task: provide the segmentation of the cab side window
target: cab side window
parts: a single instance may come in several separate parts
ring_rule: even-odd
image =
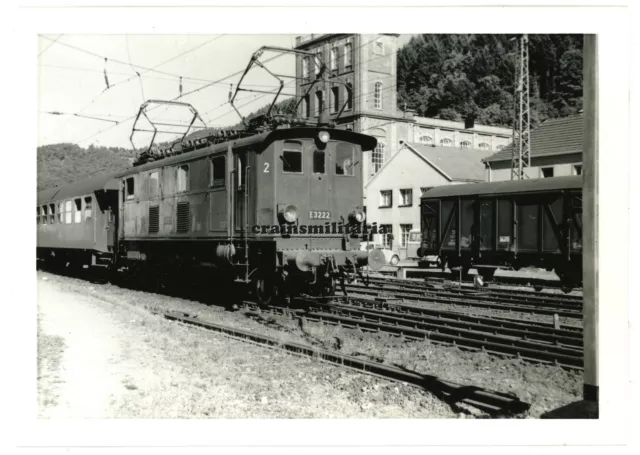
[[[224,156],[217,156],[210,159],[210,181],[209,186],[212,188],[225,186],[226,166],[226,160]]]
[[[134,177],[130,177],[126,179],[125,184],[126,200],[130,200],[134,199],[135,195],[135,182]]]

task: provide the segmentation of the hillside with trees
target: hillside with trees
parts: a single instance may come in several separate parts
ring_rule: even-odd
[[[115,147],[96,147],[92,145],[85,149],[75,144],[64,143],[41,146],[37,148],[37,191],[78,181],[100,173],[122,170],[130,167],[135,155],[133,150]]]
[[[422,35],[414,37],[398,51],[397,62],[398,88],[398,103],[400,109],[413,109],[421,116],[461,121],[466,118],[474,118],[477,123],[493,125],[512,125],[514,112],[514,72],[517,48],[517,39],[512,39],[515,35],[480,35]],[[576,114],[582,108],[582,35],[559,35],[529,35],[529,57],[531,116],[534,125],[546,119]]]

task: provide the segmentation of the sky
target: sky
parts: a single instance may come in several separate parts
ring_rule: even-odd
[[[87,148],[90,144],[131,148],[130,136],[135,117],[141,104],[147,100],[176,100],[189,103],[199,112],[207,126],[227,126],[236,124],[240,118],[227,101],[231,83],[235,87],[251,56],[261,46],[293,47],[296,35],[271,35],[40,35],[38,54],[38,145],[71,142]],[[149,114],[153,120],[176,124],[188,123],[192,117],[187,107],[150,106]],[[278,57],[265,65],[271,72],[295,76],[294,55],[265,52],[260,61]],[[238,94],[236,105],[244,116],[273,100],[271,95],[244,92]],[[242,85],[259,90],[274,90],[278,81],[261,69],[255,68],[245,78]],[[149,135],[137,132],[132,139],[137,147],[149,142]],[[294,79],[285,79],[284,93],[295,93]],[[411,35],[401,35],[398,42],[400,46],[409,41]],[[180,99],[180,76],[182,76],[182,93],[187,94]],[[73,114],[103,119],[99,120],[80,117]],[[182,128],[169,128],[174,132]],[[170,138],[160,136],[159,141]],[[149,126],[140,122],[139,127]],[[105,68],[109,86],[105,79]],[[187,93],[201,88],[198,92]]]

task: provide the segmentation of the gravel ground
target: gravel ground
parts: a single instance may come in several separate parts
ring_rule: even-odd
[[[182,311],[200,318],[269,335],[279,339],[334,349],[339,348],[341,353],[381,361],[456,382],[514,394],[533,406],[524,417],[539,417],[542,413],[580,399],[582,387],[582,373],[566,371],[558,367],[531,364],[513,359],[505,359],[478,352],[465,352],[453,347],[442,346],[427,342],[405,342],[386,334],[370,334],[334,326],[308,323],[302,328],[298,321],[281,316],[267,315],[257,318],[243,312],[233,313],[194,301],[125,289],[111,285],[89,285],[83,281],[41,273],[42,277],[72,293],[81,293],[110,308],[116,309],[130,325],[131,336],[143,342],[136,344],[162,350],[156,356],[190,371],[188,378],[199,378],[209,397],[212,385],[209,373],[222,378],[228,389],[240,376],[245,382],[235,393],[242,406],[215,408],[199,416],[233,417],[456,417],[454,411],[431,395],[408,387],[350,372],[326,365],[230,340],[198,329],[186,329],[175,323],[169,324],[149,315],[148,311]],[[224,371],[209,371],[208,352],[217,345],[210,340],[225,340],[223,353],[218,353],[215,362]],[[154,415],[155,407],[142,412],[121,407],[121,416]],[[314,402],[308,394],[308,386],[314,386],[313,397],[319,394],[325,397]],[[181,347],[180,343],[193,344],[193,349]],[[197,387],[185,378],[187,388]],[[180,415],[190,418],[195,411]],[[162,336],[159,344],[157,331],[162,331]],[[181,358],[187,349],[189,359]],[[261,406],[264,400],[271,406]],[[266,354],[270,359],[260,360]],[[279,368],[272,368],[275,361]]]
[[[450,407],[428,392],[324,364],[312,359],[300,357],[230,339],[221,335],[171,322],[150,313],[146,308],[200,308],[201,304],[168,297],[127,290],[109,285],[96,285],[79,280],[40,272],[38,284],[39,334],[39,418],[401,418],[449,418],[458,416]],[[277,334],[299,341],[294,334],[263,326],[241,314],[205,307],[201,310],[217,321]]]

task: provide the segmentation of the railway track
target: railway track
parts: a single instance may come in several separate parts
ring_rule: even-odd
[[[271,337],[198,319],[187,314],[167,313],[158,313],[169,320],[198,327],[224,334],[229,337],[271,348],[284,350],[293,354],[315,358],[327,363],[354,370],[366,374],[398,382],[402,382],[432,393],[451,405],[463,404],[477,408],[491,415],[510,415],[522,413],[529,409],[530,404],[523,402],[515,395],[464,385],[442,380],[432,376],[421,374],[401,368],[350,356],[340,354],[336,352],[320,349],[297,343],[281,341]]]
[[[404,279],[388,277],[370,277],[368,279],[369,283],[378,286],[400,286],[410,289],[446,290],[448,292],[456,292],[462,295],[466,295],[481,294],[507,300],[530,302],[550,301],[572,305],[581,305],[583,300],[581,295],[573,295],[549,293],[491,287],[479,289],[470,284],[464,283],[460,285],[454,282],[447,284],[445,280],[438,280],[434,283],[431,279],[420,281],[413,279]]]
[[[445,289],[415,288],[407,288],[391,285],[366,285],[359,283],[345,284],[346,291],[350,294],[370,296],[377,298],[405,300],[410,302],[434,304],[442,304],[517,312],[542,315],[558,315],[559,317],[576,318],[582,318],[582,304],[567,304],[563,302],[542,300],[534,302],[528,301],[524,302],[512,299],[497,298],[483,293],[462,293]]]
[[[352,298],[335,301],[324,301],[317,299],[300,298],[295,301],[298,308],[294,309],[271,306],[265,310],[275,313],[286,314],[305,320],[342,326],[369,332],[384,332],[410,340],[428,340],[435,343],[456,346],[463,349],[483,351],[493,354],[519,358],[526,361],[538,363],[553,364],[569,369],[583,369],[583,351],[582,330],[577,328],[554,329],[551,325],[536,323],[532,324],[495,318],[474,316],[457,313],[383,302],[376,302]],[[258,305],[253,302],[245,302],[245,307],[258,311]]]

